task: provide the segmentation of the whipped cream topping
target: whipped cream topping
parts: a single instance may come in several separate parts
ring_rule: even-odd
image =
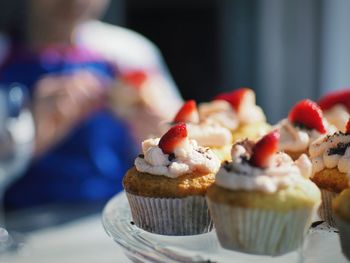
[[[335,126],[338,130],[345,132],[345,128],[346,124],[349,119],[350,115],[347,109],[344,105],[340,104],[336,104],[331,108],[325,111],[324,110],[324,115],[328,122]]]
[[[145,140],[142,144],[142,148],[143,156],[141,155],[135,159],[135,166],[138,171],[156,175],[162,175],[171,178],[176,178],[182,175],[192,173],[202,173],[200,174],[216,173],[220,166],[220,161],[210,149],[198,146],[196,141],[191,139],[185,139],[183,143],[177,147],[172,155],[164,154],[158,146],[160,138],[152,139]]]
[[[309,152],[310,158],[312,162],[313,168],[313,174],[321,171],[326,168],[330,169],[337,168],[341,173],[345,173],[350,174],[350,135],[345,134],[341,132],[337,132],[332,135],[327,135],[323,136],[316,140],[310,145]]]
[[[226,128],[218,125],[216,124],[209,124],[205,122],[198,124],[187,123],[187,127],[189,136],[189,138],[196,140],[198,144],[202,146],[213,147],[219,147],[224,146],[231,143],[232,141],[232,135],[230,131]]]
[[[251,100],[247,100],[247,102],[240,106],[240,110],[237,112],[233,109],[229,102],[222,100],[216,100],[206,103],[201,103],[199,106],[199,110],[200,118],[210,123],[214,123],[222,126],[227,128],[231,130],[235,130],[240,124],[247,124],[266,121],[265,116],[261,108],[254,103],[255,99],[252,103]]]
[[[280,134],[280,138],[279,149],[285,151],[297,152],[302,151],[306,151],[311,143],[318,138],[324,136],[315,129],[310,130],[301,128],[296,126],[292,123],[286,118],[279,122],[274,128],[279,129]],[[330,125],[325,121],[324,121],[328,133],[332,133],[336,130],[334,126]]]
[[[281,152],[274,155],[268,168],[264,169],[252,166],[246,161],[249,157],[250,154],[246,147],[245,147],[239,143],[233,146],[231,154],[232,154],[232,162],[224,164],[223,165],[216,176],[216,184],[224,188],[232,190],[260,191],[268,193],[273,193],[284,188],[296,185],[307,178],[309,178],[311,174],[311,163],[307,156],[304,154],[295,162],[286,154]]]

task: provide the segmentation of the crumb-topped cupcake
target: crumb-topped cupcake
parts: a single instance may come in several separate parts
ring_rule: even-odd
[[[253,254],[260,254],[273,256],[287,253],[296,249],[300,246],[311,222],[312,217],[321,202],[320,192],[316,185],[308,179],[311,172],[311,164],[307,156],[303,155],[295,162],[285,153],[277,152],[279,135],[277,131],[272,131],[256,143],[247,140],[236,143],[232,148],[232,161],[222,165],[216,176],[214,184],[208,189],[207,198],[209,207],[220,243],[225,248]]]
[[[338,130],[345,132],[344,128],[350,116],[350,89],[343,90],[339,90],[328,94],[321,98],[318,103],[323,111],[324,115],[328,122],[337,127]]]
[[[198,146],[196,141],[188,138],[186,124],[177,124],[159,139],[148,139],[142,143],[142,153],[135,160],[135,166],[127,172],[123,180],[123,185],[125,189],[131,209],[133,220],[137,226],[149,232],[166,235],[193,235],[207,232],[211,230],[212,225],[205,199],[205,195],[208,187],[213,183],[215,175],[220,166],[220,161],[212,151],[208,148]]]
[[[329,132],[334,132],[336,127],[330,126],[323,117],[322,111],[316,103],[310,100],[306,99],[299,102],[293,107],[289,113],[288,118],[284,119],[278,123],[275,127],[279,129],[280,133],[280,138],[279,149],[285,152],[292,157],[293,160],[298,159],[301,154],[308,154],[308,150],[309,146],[313,141]]]
[[[235,141],[242,138],[248,138],[254,140],[259,138],[270,130],[270,126],[266,122],[266,118],[261,108],[256,105],[255,94],[253,90],[246,88],[241,88],[228,93],[224,93],[217,96],[215,98],[212,102],[199,104],[199,108],[200,118],[205,120],[210,123],[216,123],[229,129],[232,133],[234,142]]]
[[[341,192],[333,201],[332,205],[335,219],[337,226],[339,230],[339,233],[341,244],[343,254],[347,257],[348,260],[350,260],[350,190],[349,188]]]
[[[316,183],[321,190],[322,196],[322,204],[319,211],[320,217],[332,226],[335,226],[334,218],[332,214],[331,203],[332,199],[338,195],[342,191],[348,187],[348,179],[347,174],[350,173],[350,121],[349,121],[346,128],[346,133],[339,131],[331,135],[324,136],[313,142],[310,146],[309,153],[313,166],[313,173],[311,180]]]
[[[189,138],[197,141],[200,146],[209,147],[211,148],[221,161],[229,160],[230,156],[230,152],[232,144],[232,135],[229,129],[217,123],[213,123],[209,122],[205,119],[200,120],[198,111],[195,100],[190,100],[185,102],[174,118],[173,123],[186,123],[187,127],[188,133]]]

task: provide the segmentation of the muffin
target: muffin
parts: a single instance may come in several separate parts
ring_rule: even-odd
[[[311,220],[321,201],[320,192],[316,185],[308,179],[311,172],[311,163],[307,156],[303,155],[295,162],[286,154],[282,152],[277,152],[279,135],[277,131],[272,131],[256,143],[246,140],[238,142],[232,146],[232,161],[223,164],[216,176],[214,184],[208,188],[207,200],[219,241],[224,248],[252,254],[257,254],[275,256],[290,252],[302,245],[303,239],[311,223]]]
[[[331,207],[331,200],[335,197],[342,191],[348,187],[348,180],[347,175],[350,171],[350,126],[348,121],[346,133],[339,131],[331,135],[324,136],[313,142],[310,146],[309,153],[313,166],[311,180],[316,183],[321,190],[322,196],[322,204],[319,211],[320,217],[330,225],[335,227],[335,223]]]
[[[135,224],[139,227],[150,232],[165,235],[192,235],[204,233],[211,230],[212,224],[205,198],[207,188],[213,183],[215,175],[220,166],[220,161],[212,151],[208,148],[198,146],[196,141],[188,138],[187,129],[185,124],[177,124],[160,138],[145,140],[142,144],[142,153],[135,160],[135,166],[128,171],[123,179],[123,183],[131,209],[132,217]]]
[[[341,192],[339,196],[334,199],[332,204],[334,215],[335,220],[338,228],[339,229],[339,233],[341,244],[342,251],[345,256],[346,256],[349,261],[350,259],[350,189],[347,189],[342,192]]]
[[[345,132],[344,128],[350,116],[350,89],[343,90],[339,90],[328,94],[321,98],[318,103],[323,111],[324,115],[328,122],[335,126],[339,131]]]
[[[222,161],[229,160],[230,156],[230,152],[232,144],[232,137],[231,133],[229,129],[220,125],[216,123],[210,123],[204,119],[200,120],[198,111],[196,103],[194,100],[190,100],[185,102],[178,112],[173,120],[173,123],[186,123],[188,132],[189,138],[197,141],[200,146],[209,147],[218,157]],[[170,126],[168,124],[164,126]]]
[[[266,122],[266,118],[261,108],[256,105],[255,94],[253,90],[246,88],[241,88],[228,93],[224,93],[217,96],[215,98],[212,102],[199,104],[199,110],[200,118],[205,120],[210,123],[215,123],[227,128],[231,131],[234,141],[244,138],[248,138],[254,140],[258,139],[269,131],[270,127]]]
[[[289,155],[294,160],[298,159],[301,154],[308,154],[309,145],[318,138],[329,132],[333,132],[336,130],[334,126],[329,125],[323,117],[322,111],[316,103],[310,100],[306,99],[299,102],[293,107],[289,113],[288,118],[282,120],[274,127],[280,130],[280,137],[279,150],[283,151]]]

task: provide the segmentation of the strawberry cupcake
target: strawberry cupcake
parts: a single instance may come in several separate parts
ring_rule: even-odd
[[[160,138],[144,140],[142,144],[142,153],[135,160],[135,166],[128,171],[123,179],[123,183],[131,209],[133,220],[138,227],[150,232],[165,235],[191,235],[204,233],[210,231],[212,227],[212,223],[206,203],[205,196],[208,187],[213,183],[215,175],[220,166],[220,161],[212,151],[208,148],[198,146],[196,141],[188,138],[186,124],[177,124]]]
[[[312,143],[309,149],[309,153],[313,166],[313,173],[311,180],[316,183],[321,190],[322,196],[322,204],[319,211],[320,217],[330,225],[335,227],[335,224],[331,204],[333,198],[337,196],[342,191],[348,187],[348,175],[350,172],[350,119],[345,127],[345,133],[339,131],[327,136],[322,137]]]
[[[329,132],[333,132],[336,130],[334,126],[329,125],[323,117],[322,111],[316,103],[310,100],[306,99],[299,102],[293,107],[289,113],[288,118],[284,119],[278,123],[275,127],[279,129],[280,133],[280,138],[279,149],[287,153],[294,160],[298,159],[301,154],[307,154],[309,146],[313,141]]]
[[[330,93],[320,99],[318,103],[323,111],[326,119],[340,131],[345,132],[344,128],[346,123],[350,116],[350,89],[344,89],[346,90],[341,90]]]
[[[256,103],[255,94],[253,90],[246,88],[241,88],[228,93],[224,93],[217,96],[215,98],[212,102],[200,104],[199,109],[200,118],[207,121],[209,123],[215,123],[227,128],[232,132],[233,140],[235,141],[242,138],[247,138],[255,140],[265,134],[270,130],[270,126],[266,122],[266,118],[262,110]]]
[[[349,261],[350,259],[350,189],[348,188],[342,192],[333,200],[332,204],[334,216],[337,226],[339,230],[339,235],[341,243],[342,252],[346,256]]]
[[[232,162],[224,163],[216,176],[214,184],[208,188],[207,200],[218,238],[224,248],[248,253],[274,256],[284,254],[295,250],[302,245],[303,239],[311,223],[312,218],[321,201],[320,192],[316,185],[308,179],[311,173],[311,163],[307,156],[303,155],[295,162],[286,154],[278,151],[279,131],[273,131],[262,138],[256,143],[246,140],[235,143],[232,149]]]
[[[230,152],[232,144],[232,135],[229,129],[220,125],[216,123],[211,123],[206,120],[200,120],[198,111],[196,103],[194,100],[190,100],[185,102],[175,117],[172,123],[186,123],[188,132],[189,138],[197,141],[200,146],[209,147],[218,157],[222,161],[229,160],[230,156]]]

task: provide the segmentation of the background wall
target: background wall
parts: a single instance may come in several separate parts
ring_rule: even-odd
[[[274,122],[286,115],[289,109],[296,101],[306,97],[315,99],[327,91],[344,87],[350,85],[350,17],[347,12],[350,8],[350,0],[295,0],[291,1],[269,0],[212,0],[113,0],[106,18],[110,22],[120,24],[142,33],[158,45],[182,94],[185,99],[193,98],[200,101],[208,100],[219,92],[226,91],[243,86],[248,86],[256,90],[258,97],[258,103],[262,105],[268,116],[270,121]]]

